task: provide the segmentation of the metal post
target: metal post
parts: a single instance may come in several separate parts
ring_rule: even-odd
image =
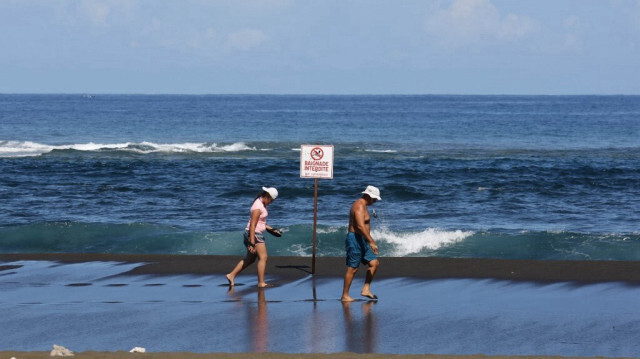
[[[316,253],[316,240],[317,218],[317,210],[318,188],[318,178],[315,178],[314,191],[314,216],[313,229],[312,264],[312,275],[315,275]]]

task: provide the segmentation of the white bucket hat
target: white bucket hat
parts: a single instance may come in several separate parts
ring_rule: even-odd
[[[262,187],[262,189],[263,191],[268,193],[273,200],[275,200],[278,196],[278,192],[276,188],[275,187],[271,187],[267,188],[268,187]]]
[[[381,200],[380,194],[380,190],[376,187],[370,185],[361,193],[369,195],[372,198],[377,200]]]

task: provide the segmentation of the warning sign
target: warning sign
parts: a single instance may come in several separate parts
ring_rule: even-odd
[[[301,145],[300,174],[300,178],[318,178],[333,179],[333,145]]]

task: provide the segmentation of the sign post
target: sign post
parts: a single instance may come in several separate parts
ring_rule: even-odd
[[[333,145],[315,145],[301,145],[300,170],[300,174],[301,178],[314,178],[314,213],[313,232],[312,255],[312,274],[315,275],[316,249],[317,216],[318,178],[333,179],[333,157],[334,152]]]

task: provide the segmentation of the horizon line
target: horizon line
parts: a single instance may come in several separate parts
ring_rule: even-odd
[[[486,96],[517,97],[532,96],[541,97],[546,96],[551,97],[556,96],[571,97],[569,96],[582,97],[590,96],[594,97],[601,96],[640,96],[640,93],[632,93],[628,94],[622,93],[608,93],[556,94],[521,94],[499,93],[487,93],[483,94],[477,93],[258,93],[260,92],[252,93],[232,93],[169,93],[122,92],[120,93],[112,92],[0,92],[0,95],[66,95],[89,96],[120,96],[124,95],[137,96],[302,96],[367,96],[371,97],[380,96],[462,96]]]

